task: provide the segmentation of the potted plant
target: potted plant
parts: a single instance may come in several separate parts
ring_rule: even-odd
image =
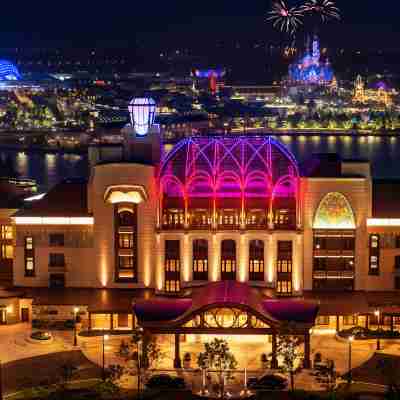
[[[188,353],[185,353],[183,361],[184,361],[184,368],[186,369],[190,369],[191,365],[190,367],[191,361],[191,354],[187,352]]]
[[[267,369],[268,367],[268,358],[267,354],[263,353],[261,355],[261,363],[262,369]]]

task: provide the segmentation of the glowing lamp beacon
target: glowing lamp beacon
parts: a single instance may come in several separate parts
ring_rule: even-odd
[[[131,123],[137,136],[146,136],[149,132],[150,128],[154,125],[156,113],[156,102],[151,98],[135,98],[129,103],[128,108],[130,115]]]

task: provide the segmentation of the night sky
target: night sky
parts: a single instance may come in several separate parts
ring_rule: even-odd
[[[148,1],[132,0],[93,1],[87,0],[79,1],[71,0],[67,2],[3,2],[2,7],[2,34],[0,38],[0,47],[10,47],[21,45],[38,45],[55,42],[63,42],[72,47],[91,45],[99,45],[105,41],[125,44],[134,42],[138,38],[142,41],[148,37],[162,41],[200,40],[201,36],[208,37],[256,38],[261,37],[279,40],[279,35],[271,29],[265,21],[266,14],[270,7],[269,0],[251,0],[247,1],[229,0],[204,0],[198,1],[176,0],[158,0]],[[341,29],[337,29],[336,22],[324,27],[324,34],[339,45],[358,41],[367,46],[366,38],[374,45],[395,46],[400,36],[398,24],[400,11],[400,3],[395,0],[338,0],[337,5],[341,8],[343,19]],[[296,4],[297,0],[290,1]]]

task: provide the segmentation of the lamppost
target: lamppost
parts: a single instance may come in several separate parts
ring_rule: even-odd
[[[77,330],[76,326],[77,322],[77,317],[79,310],[78,306],[77,308],[76,306],[73,311],[74,311],[74,347],[78,346],[77,345]]]
[[[0,400],[3,400],[3,388],[2,371],[2,362],[0,359]]]
[[[354,339],[354,336],[350,336],[348,339],[349,347],[348,364],[349,362],[348,369],[349,367],[348,376],[348,384],[351,384],[352,380],[352,343]]]
[[[140,398],[141,394],[141,379],[142,359],[142,346],[141,346],[143,338],[143,329],[144,328],[140,327],[137,330],[138,334],[137,335],[137,386],[138,398]]]
[[[379,351],[381,350],[380,339],[380,333],[381,323],[380,325],[381,320],[380,315],[380,311],[378,310],[377,309],[374,313],[374,314],[377,318],[378,322],[377,341],[377,351]]]
[[[103,329],[102,342],[102,378],[104,382],[105,380],[105,344],[105,340],[106,342],[109,338],[109,335],[105,335]]]

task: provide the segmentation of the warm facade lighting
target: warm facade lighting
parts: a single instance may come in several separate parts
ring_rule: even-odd
[[[14,217],[14,221],[16,225],[94,225],[94,217]]]
[[[113,204],[128,203],[139,204],[147,200],[148,196],[146,191],[144,187],[139,185],[119,185],[108,187],[104,195],[104,200],[108,203]]]
[[[367,226],[372,227],[399,227],[400,225],[400,219],[394,219],[396,218],[390,219],[379,219],[369,218],[371,219],[367,219]]]

